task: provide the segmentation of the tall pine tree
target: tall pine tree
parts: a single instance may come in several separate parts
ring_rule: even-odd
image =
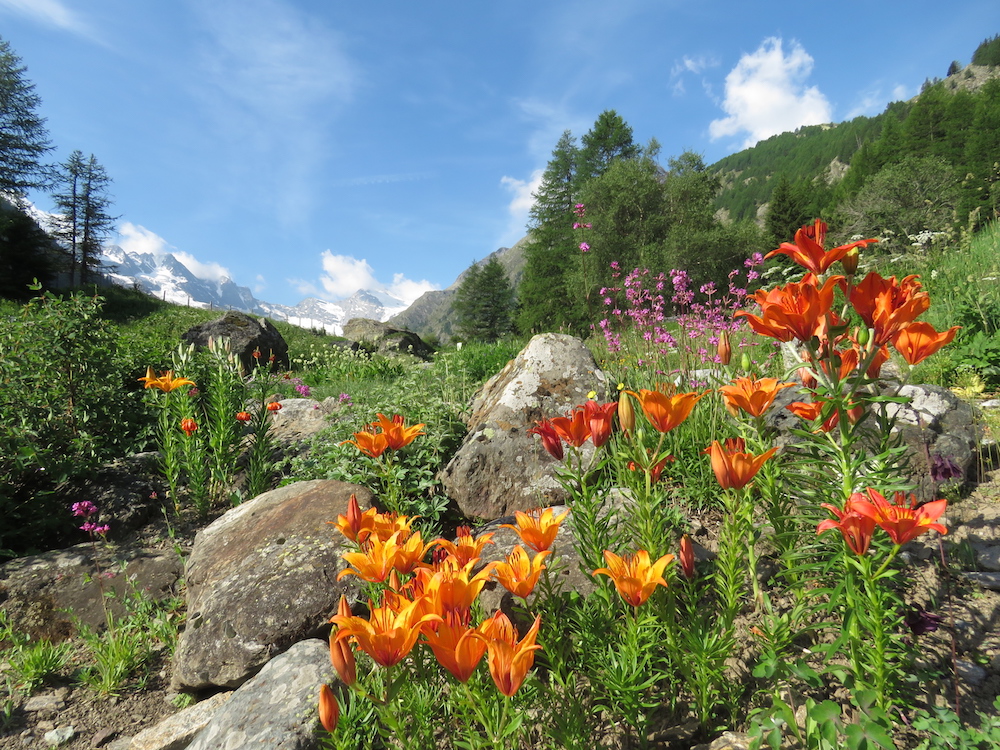
[[[40,105],[40,98],[34,93],[34,85],[27,81],[24,76],[26,69],[6,41],[0,38],[0,193],[10,196],[17,201],[23,199],[27,191],[46,186],[47,181],[44,167],[40,161],[46,153],[51,150],[44,119],[38,115],[37,110]]]
[[[102,243],[111,232],[116,218],[108,213],[111,203],[108,188],[111,182],[106,172],[93,155],[86,158],[77,150],[59,167],[56,182],[56,191],[53,196],[57,212],[56,228],[54,234],[70,254],[70,284],[80,286],[96,268]]]
[[[514,292],[503,266],[494,255],[484,265],[474,264],[469,268],[457,291],[453,306],[456,317],[456,331],[463,340],[493,343],[513,332],[512,316],[514,305]]]

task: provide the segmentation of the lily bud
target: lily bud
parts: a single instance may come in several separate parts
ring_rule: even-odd
[[[722,331],[719,337],[717,351],[720,361],[723,366],[728,366],[731,360],[732,354],[730,339],[728,331]]]
[[[635,428],[635,412],[630,398],[627,393],[623,391],[620,395],[617,411],[619,423],[622,430],[628,437]]]
[[[741,357],[741,361],[740,363],[742,371],[749,372],[751,369],[751,360],[748,354],[744,352]]]
[[[319,703],[319,718],[322,725],[327,732],[332,732],[336,729],[339,719],[339,705],[336,698],[331,689],[328,685],[324,684],[320,686]]]
[[[689,536],[686,534],[681,537],[680,544],[679,559],[682,572],[686,579],[691,580],[695,577],[696,572],[693,546]]]
[[[329,645],[331,662],[343,683],[349,686],[354,685],[357,680],[356,669],[356,663],[353,650],[347,638],[337,639],[336,627],[330,634]],[[338,608],[338,616],[351,616],[351,611],[345,596],[342,595]]]
[[[853,276],[856,274],[859,262],[859,257],[860,255],[858,247],[852,247],[840,260],[846,276]]]
[[[857,334],[856,339],[859,345],[863,347],[867,346],[870,339],[870,332],[868,328],[859,327]]]
[[[803,367],[798,369],[798,374],[804,387],[811,390],[816,388],[818,382],[813,372],[809,368]]]

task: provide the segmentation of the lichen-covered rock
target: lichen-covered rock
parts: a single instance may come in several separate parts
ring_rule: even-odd
[[[408,354],[424,360],[430,360],[435,350],[414,332],[393,327],[385,323],[365,318],[353,318],[345,323],[343,329],[344,337],[359,344],[363,348],[373,352],[385,354]]]
[[[216,711],[208,725],[197,735],[186,750],[262,750],[310,750],[317,747],[316,732],[318,725],[318,694],[320,685],[333,682],[335,675],[330,663],[328,646],[323,640],[311,639],[294,644],[288,651],[271,661],[253,678],[236,691],[225,705]]]
[[[257,366],[270,364],[272,371],[288,370],[290,366],[287,344],[279,332],[270,321],[265,318],[258,319],[245,313],[230,310],[221,318],[192,327],[181,336],[182,341],[192,343],[199,348],[206,348],[210,338],[217,340],[225,338],[229,340],[231,351],[238,356],[244,372],[249,373]],[[259,357],[254,356],[254,352],[259,352]]]
[[[188,747],[198,732],[204,728],[218,711],[235,693],[223,692],[214,695],[168,717],[157,724],[141,731],[131,739],[128,750],[183,750]]]
[[[315,636],[334,612],[341,593],[353,596],[358,585],[353,575],[338,583],[336,574],[344,568],[342,539],[329,523],[346,512],[350,494],[356,494],[363,508],[371,504],[371,492],[359,486],[325,479],[292,484],[262,495],[228,512],[198,534],[186,570],[188,589],[188,619],[174,655],[172,682],[174,689],[187,690],[239,686],[271,659],[301,639]]]
[[[563,414],[585,401],[592,390],[601,398],[607,397],[606,379],[583,342],[571,336],[550,333],[535,336],[513,361],[485,384],[473,401],[467,438],[440,476],[446,492],[458,505],[465,516],[492,519],[520,510],[560,502],[566,495],[554,476],[558,464],[542,448],[538,439],[527,432],[538,420]]]

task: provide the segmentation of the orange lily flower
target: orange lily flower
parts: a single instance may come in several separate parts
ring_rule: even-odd
[[[631,391],[627,392],[639,400],[641,407],[649,422],[658,432],[665,433],[675,428],[685,421],[698,401],[711,391],[707,391],[700,394],[692,392],[686,393],[679,393],[669,396],[660,391],[653,391],[642,389],[638,394]]]
[[[379,458],[389,447],[385,433],[372,433],[364,431],[353,433],[355,440],[346,440],[341,442],[340,445],[349,444],[353,444],[358,448],[360,452],[373,458]]]
[[[521,545],[516,545],[507,556],[505,561],[498,562],[493,570],[493,576],[503,587],[516,596],[525,599],[532,593],[545,567],[544,558],[552,552],[548,550],[538,552],[532,560]]]
[[[536,423],[535,427],[527,430],[528,434],[536,434],[541,438],[543,446],[550,455],[557,460],[562,460],[564,457],[563,445],[560,437],[549,419],[545,419]]]
[[[172,370],[168,370],[158,377],[156,377],[151,367],[147,367],[147,372],[146,376],[139,378],[139,382],[144,382],[145,389],[155,388],[165,392],[170,392],[184,386],[195,386],[194,381],[183,377],[174,378]]]
[[[457,530],[455,543],[443,538],[436,539],[434,543],[442,549],[461,567],[480,558],[483,550],[487,544],[495,544],[492,540],[494,533],[490,532],[473,537],[469,526],[460,526]]]
[[[423,594],[431,611],[447,618],[456,616],[467,623],[471,615],[471,607],[490,578],[495,563],[487,565],[475,575],[471,573],[477,561],[473,560],[461,566],[455,561],[450,559],[442,562],[431,572],[417,571],[418,577],[423,579]]]
[[[573,447],[579,448],[591,437],[590,425],[582,407],[577,406],[569,416],[554,417],[549,420],[552,428],[565,443]]]
[[[555,510],[550,507],[543,510],[537,509],[527,513],[520,511],[515,511],[516,525],[506,524],[501,525],[501,528],[508,528],[517,532],[522,542],[537,552],[550,550],[558,532],[561,523],[570,511],[565,511],[558,516],[554,516]]]
[[[411,603],[397,612],[386,606],[376,607],[369,601],[370,616],[369,620],[359,617],[338,615],[331,619],[339,628],[335,639],[339,640],[353,637],[361,649],[370,655],[375,662],[384,667],[391,667],[398,663],[409,654],[415,644],[424,623],[441,621],[441,617],[435,614],[420,614],[417,608],[419,603]]]
[[[326,731],[332,733],[336,729],[339,719],[339,704],[331,688],[328,685],[324,684],[320,686],[318,710],[320,722]]]
[[[952,341],[960,327],[955,326],[946,331],[938,333],[931,324],[924,322],[913,322],[896,334],[893,340],[893,346],[910,365],[916,365]]]
[[[868,239],[833,248],[828,251],[824,250],[823,243],[827,225],[818,218],[812,226],[806,225],[795,232],[794,243],[782,243],[779,248],[765,255],[765,260],[781,254],[788,255],[797,264],[818,275],[825,273],[832,265],[843,258],[853,249],[866,247],[868,243],[877,242],[877,239]]]
[[[817,400],[812,402],[793,402],[784,407],[806,422],[814,422],[820,418],[828,402],[823,400]],[[834,408],[827,418],[823,421],[817,430],[828,433],[838,425],[840,420],[840,411]],[[863,415],[864,406],[858,405],[847,410],[848,421],[853,424]]]
[[[876,346],[881,346],[892,340],[895,336],[929,308],[930,296],[921,289],[921,285],[916,275],[911,275],[898,282],[894,276],[887,279],[872,271],[857,285],[851,290],[850,303],[868,327],[874,330],[874,342]]]
[[[829,318],[833,325],[839,325],[843,322],[832,310],[835,287],[843,285],[844,277],[835,275],[828,278],[822,286],[818,286],[818,280],[811,272],[800,282],[794,282],[767,291],[759,290],[753,296],[760,306],[762,313],[758,316],[745,311],[737,311],[733,317],[745,317],[752,329],[759,334],[784,342],[794,339],[805,342],[824,332]]]
[[[406,427],[401,416],[395,415],[393,419],[389,419],[382,414],[377,413],[378,425],[385,436],[389,450],[398,450],[410,444],[417,436],[425,434],[422,429],[426,425],[422,423]]]
[[[753,417],[761,417],[771,406],[779,390],[794,386],[794,383],[781,383],[775,378],[767,378],[757,379],[750,377],[739,377],[730,385],[723,386],[718,389],[722,394],[725,400],[727,409],[734,417],[737,413],[737,409],[741,409]]]
[[[851,496],[852,508],[858,513],[870,518],[887,533],[895,544],[902,545],[930,530],[943,534],[947,534],[947,527],[935,521],[946,511],[947,500],[943,499],[919,505],[915,496],[911,495],[909,505],[905,505],[905,495],[901,492],[896,492],[894,496],[895,503],[890,503],[883,495],[872,488],[868,488],[865,493],[856,493]]]
[[[353,651],[347,639],[336,639],[335,634],[331,629],[329,642],[331,662],[343,683],[351,687],[357,681],[356,663]],[[342,595],[338,607],[338,617],[350,617],[352,614],[345,595]]]
[[[421,533],[417,531],[407,536],[399,545],[393,565],[394,569],[401,574],[408,574],[421,565],[428,550],[435,546],[434,541],[425,544],[422,539]]]
[[[623,558],[607,550],[604,551],[604,558],[608,567],[595,570],[592,575],[604,574],[611,578],[617,590],[625,602],[633,607],[639,607],[647,600],[658,585],[666,588],[667,584],[662,575],[667,565],[674,559],[674,555],[668,553],[652,564],[647,550],[640,549],[634,554]]]
[[[613,419],[618,409],[618,402],[610,402],[602,404],[595,401],[588,400],[583,406],[585,417],[589,423],[591,441],[595,447],[601,447],[607,442],[611,435]]]
[[[501,693],[509,697],[513,696],[521,686],[534,662],[534,651],[542,647],[535,642],[540,625],[540,616],[536,618],[533,624],[523,639],[517,641],[517,631],[507,617],[502,611],[498,611],[495,615],[484,622],[480,629],[487,642],[489,670],[496,686]]]
[[[423,630],[426,641],[440,664],[462,683],[468,682],[487,649],[487,640],[481,636],[481,629],[472,629],[466,624],[451,623],[447,619],[433,628],[428,626]]]
[[[875,520],[858,512],[854,507],[854,494],[842,510],[828,503],[823,503],[822,507],[826,508],[836,516],[836,520],[830,519],[821,522],[817,527],[817,535],[821,534],[830,529],[836,528],[840,531],[847,546],[856,554],[860,556],[866,554],[876,525]]]
[[[391,513],[375,513],[373,517],[373,529],[370,533],[384,542],[398,532],[400,542],[406,540],[412,532],[411,526],[418,516],[399,515]],[[359,541],[366,541],[368,537],[363,530],[359,535]]]
[[[712,467],[716,477],[722,489],[740,489],[746,486],[754,477],[766,461],[776,453],[778,447],[774,447],[759,456],[745,452],[745,441],[741,438],[727,438],[724,448],[716,439],[704,452],[710,454]]]
[[[198,430],[198,424],[193,418],[185,418],[181,420],[180,427],[183,432],[189,437],[196,431]]]
[[[370,508],[362,514],[355,494],[351,493],[348,505],[347,515],[339,514],[336,522],[330,522],[348,539],[353,542],[360,543],[365,539],[359,539],[360,534],[367,529],[369,533],[374,529],[374,519],[377,509]]]
[[[343,553],[342,558],[354,567],[345,569],[338,574],[338,581],[349,575],[357,575],[364,580],[371,582],[382,582],[386,580],[391,572],[395,567],[400,550],[399,537],[401,532],[396,532],[383,542],[377,535],[370,535],[362,551]]]

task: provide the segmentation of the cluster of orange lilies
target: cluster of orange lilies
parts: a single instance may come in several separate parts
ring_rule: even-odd
[[[378,412],[376,421],[369,426],[369,430],[357,432],[353,434],[354,439],[344,441],[340,444],[354,444],[360,452],[373,458],[379,458],[388,450],[396,451],[410,444],[417,436],[425,434],[423,431],[424,423],[418,424],[407,427],[403,417],[397,414],[390,418]]]

